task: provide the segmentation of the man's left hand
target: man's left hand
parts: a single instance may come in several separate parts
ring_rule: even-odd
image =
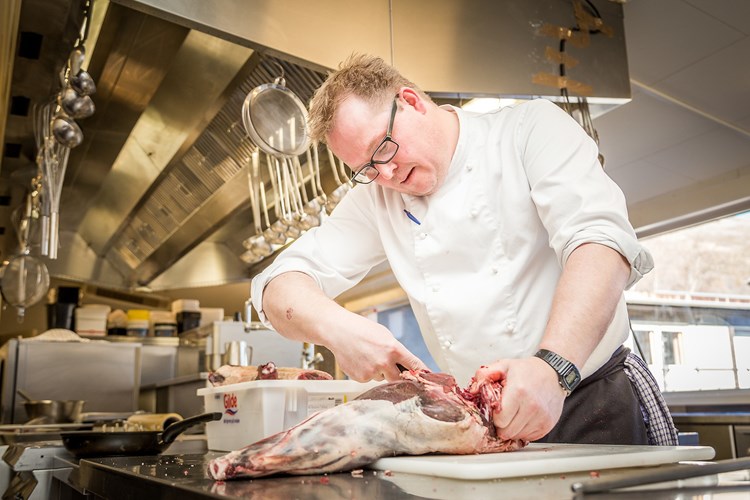
[[[559,383],[557,373],[544,361],[536,357],[498,360],[490,365],[479,369],[475,376],[476,382],[473,387],[477,388],[487,380],[500,381],[504,376],[501,407],[492,417],[499,436],[503,439],[520,439],[532,441],[542,438],[554,427],[560,418],[565,397],[565,393]]]

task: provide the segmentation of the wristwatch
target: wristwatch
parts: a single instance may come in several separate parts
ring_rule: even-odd
[[[574,389],[578,386],[582,379],[580,373],[574,364],[561,356],[551,351],[544,349],[540,349],[533,355],[548,363],[558,374],[559,382],[566,394],[566,397],[570,395]]]

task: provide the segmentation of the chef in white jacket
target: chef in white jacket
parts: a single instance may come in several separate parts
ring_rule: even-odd
[[[644,421],[650,411],[625,361],[631,358],[622,346],[629,324],[623,291],[652,268],[651,256],[637,241],[628,219],[623,194],[598,163],[598,148],[573,119],[549,101],[537,100],[485,114],[472,113],[450,106],[437,106],[424,92],[379,58],[355,54],[330,76],[310,101],[311,138],[322,141],[351,168],[356,185],[321,226],[304,234],[252,281],[252,299],[262,321],[285,336],[329,347],[343,371],[356,380],[398,380],[398,365],[414,370],[426,367],[383,326],[340,307],[331,299],[356,284],[375,266],[386,260],[410,301],[428,349],[441,369],[454,375],[460,384],[489,379],[504,380],[502,407],[493,417],[501,437],[510,439],[641,444],[660,441]],[[675,436],[670,417],[662,412],[669,442]]]

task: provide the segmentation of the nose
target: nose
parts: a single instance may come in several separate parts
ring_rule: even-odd
[[[397,169],[397,165],[392,161],[386,164],[378,164],[377,168],[380,174],[380,176],[387,180],[393,179],[395,170]]]

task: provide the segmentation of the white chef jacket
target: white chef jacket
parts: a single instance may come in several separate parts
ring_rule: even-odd
[[[561,268],[575,247],[592,241],[618,250],[632,265],[628,288],[653,267],[651,256],[638,242],[627,217],[625,199],[619,187],[605,174],[598,161],[596,144],[570,116],[549,101],[541,99],[481,115],[450,107],[459,117],[460,135],[445,182],[433,195],[420,197],[403,194],[372,183],[352,189],[322,225],[304,234],[252,281],[252,302],[266,326],[272,327],[262,311],[263,288],[274,277],[289,270],[309,274],[330,298],[356,285],[376,265],[387,259],[399,284],[407,294],[428,349],[442,370],[452,373],[460,384],[466,384],[480,366],[502,358],[527,357],[536,351],[544,333]],[[628,316],[623,296],[607,332],[580,372],[586,377],[603,365],[628,335]],[[419,224],[406,215],[405,209],[418,220]]]

